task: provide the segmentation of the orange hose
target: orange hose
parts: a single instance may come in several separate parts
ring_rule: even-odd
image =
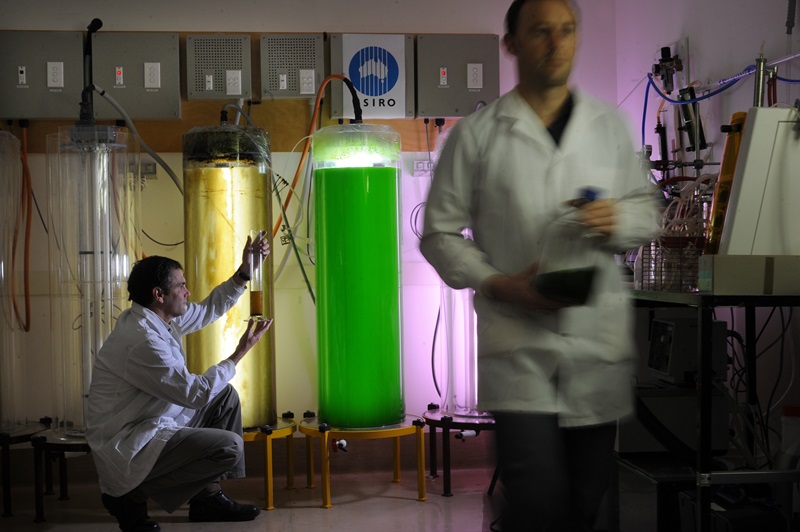
[[[327,85],[334,79],[344,80],[345,76],[338,74],[332,74],[324,79],[318,91],[310,124],[308,133],[297,169],[287,196],[284,202],[283,211],[287,210],[294,190],[298,182],[310,148],[311,140],[311,136],[315,131],[321,104],[322,96]],[[283,220],[281,212],[279,213],[277,222],[273,231],[273,238],[277,235]]]
[[[30,242],[32,219],[32,182],[27,157],[27,128],[22,129],[22,145],[21,160],[23,168],[22,185],[21,210],[15,222],[13,237],[11,271],[12,301],[15,314],[20,325],[25,332],[29,332],[31,324],[30,297]],[[26,217],[24,252],[24,280],[25,316],[24,321],[17,304],[16,289],[16,253],[21,217]]]

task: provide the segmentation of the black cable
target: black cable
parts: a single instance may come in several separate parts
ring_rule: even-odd
[[[777,307],[773,307],[770,312],[762,326],[761,329],[756,336],[755,340],[756,344],[757,344],[765,330],[775,312]]]
[[[348,88],[351,94],[355,120],[352,123],[361,123],[363,115],[360,102],[358,96],[358,94],[352,82],[348,78],[344,77],[343,80],[345,84]]]
[[[790,308],[788,319],[785,319],[782,306],[779,310],[780,314],[782,330],[778,340],[780,341],[778,373],[775,379],[774,384],[767,403],[765,422],[764,426],[769,427],[769,418],[775,396],[781,378],[783,373],[783,369],[785,354],[785,336],[792,319],[793,307]],[[768,434],[765,434],[765,441],[767,452],[767,456],[771,458],[771,454],[769,451],[769,441]],[[777,342],[775,341],[767,349]]]
[[[284,220],[287,222],[285,227],[290,239],[291,245],[297,260],[307,287],[308,291],[313,303],[316,304],[316,299],[304,265],[300,256],[293,233],[288,221],[289,219],[285,210],[282,199],[275,180],[276,177],[284,181],[283,177],[273,171],[273,183],[275,186],[275,194],[278,200]]]
[[[307,196],[306,211],[307,215],[306,232],[306,236],[308,243],[306,247],[306,251],[310,264],[315,266],[315,261],[311,249],[312,238],[311,229],[311,205],[313,189],[313,172],[309,172],[309,180],[308,185],[310,193]]]
[[[49,232],[42,213],[40,208],[36,197],[34,191],[33,193],[33,189],[31,192],[34,203],[40,220],[42,224],[44,232],[49,235]]]
[[[38,214],[39,218],[41,222],[45,233],[49,235],[48,227],[45,221],[41,210],[39,206],[38,201],[33,190],[32,183],[31,184],[31,195]],[[23,130],[28,129],[29,122],[26,118],[18,121],[20,126]],[[27,158],[27,152],[26,155]]]
[[[168,243],[163,243],[155,239],[151,236],[143,229],[142,228],[142,232],[148,239],[157,244],[164,247],[174,247],[180,245],[182,245],[185,241],[183,240],[179,242],[175,243],[167,244]]]
[[[436,325],[435,323],[431,352],[431,368],[433,383],[435,387],[438,397],[441,398],[442,394],[438,384],[438,381],[436,376],[435,361],[436,342],[437,342],[438,333],[441,316],[441,305],[437,314]]]
[[[422,240],[422,232],[418,229],[419,223],[419,219],[424,209],[426,202],[421,202],[414,207],[410,216],[410,223],[411,229],[414,234],[418,239]]]

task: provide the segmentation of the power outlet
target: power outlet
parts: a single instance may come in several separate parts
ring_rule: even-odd
[[[161,81],[160,62],[144,62],[144,89],[157,89],[161,88]]]
[[[242,95],[242,70],[226,70],[226,95]]]
[[[300,82],[299,93],[302,95],[314,95],[316,92],[315,73],[314,69],[299,69],[299,78]]]
[[[670,48],[671,53],[671,57],[676,57],[680,59],[681,65],[681,70],[675,72],[674,83],[676,88],[686,88],[692,80],[691,76],[690,63],[689,46],[687,36],[676,41],[663,46]],[[661,47],[654,54],[653,59],[655,64],[659,62],[661,58]]]
[[[47,70],[48,74],[47,83],[48,88],[64,88],[64,62],[47,62]]]

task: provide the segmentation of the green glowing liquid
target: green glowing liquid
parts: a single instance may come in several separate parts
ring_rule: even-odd
[[[402,385],[400,277],[397,170],[391,167],[381,168],[361,168],[319,169],[314,171],[317,329],[319,384],[319,420],[335,427],[354,428],[376,427],[398,423],[404,416]]]

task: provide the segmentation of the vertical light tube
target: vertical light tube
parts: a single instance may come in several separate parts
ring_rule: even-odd
[[[319,420],[337,427],[354,428],[378,427],[398,423],[405,415],[402,378],[401,279],[400,272],[399,177],[400,135],[388,126],[355,124],[323,128],[313,135],[312,144],[315,214],[316,289],[319,398]]]
[[[265,229],[271,245],[272,210],[271,193],[271,157],[267,133],[261,129],[228,125],[194,128],[185,135],[183,147],[184,182],[185,272],[188,287],[195,302],[201,300],[216,286],[230,277],[241,263],[245,243],[250,230]],[[273,327],[240,363],[232,382],[241,397],[243,422],[245,428],[277,423],[275,387],[274,334]],[[250,316],[249,293],[224,316],[211,325],[186,337],[187,364],[192,373],[202,373],[232,353],[236,346]],[[263,263],[263,312],[272,317],[274,307],[272,254]]]
[[[11,432],[19,420],[18,415],[15,390],[20,390],[16,361],[17,354],[14,343],[15,335],[14,331],[18,329],[13,311],[11,270],[14,266],[12,262],[12,245],[15,222],[20,213],[20,206],[22,174],[20,158],[20,141],[8,132],[0,131],[0,351],[0,416],[0,431]]]
[[[94,357],[113,328],[118,315],[129,306],[126,282],[130,267],[137,258],[138,235],[132,219],[137,209],[139,194],[138,172],[130,168],[135,158],[128,154],[130,138],[127,129],[110,126],[79,125],[72,127],[62,127],[57,134],[48,135],[48,218],[50,254],[51,323],[54,331],[54,391],[56,395],[56,429],[80,432],[84,429],[85,399],[88,395]]]

